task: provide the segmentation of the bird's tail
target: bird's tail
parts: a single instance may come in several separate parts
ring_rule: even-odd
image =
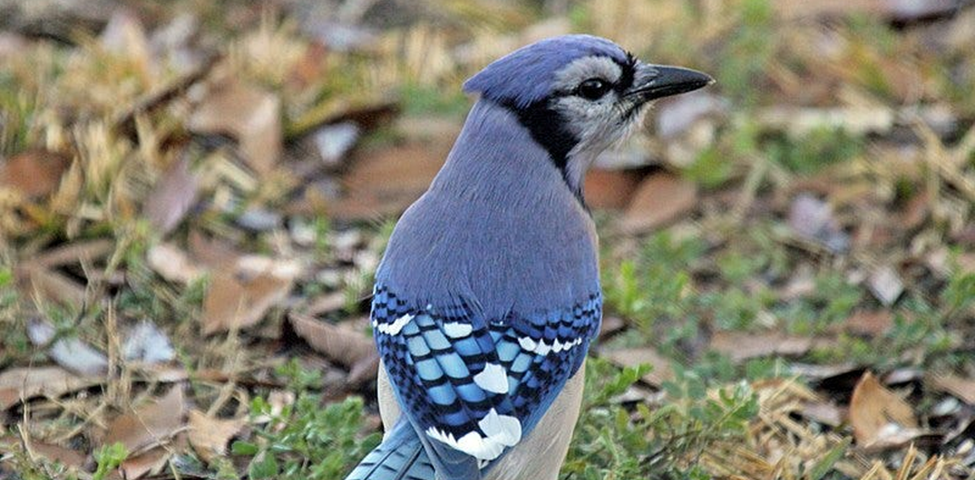
[[[434,468],[429,459],[416,432],[408,420],[402,416],[380,445],[367,455],[361,462],[349,475],[345,480],[435,480]]]

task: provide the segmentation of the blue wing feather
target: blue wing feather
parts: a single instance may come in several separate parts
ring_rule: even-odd
[[[484,320],[463,301],[442,305],[415,305],[378,283],[374,291],[372,318],[376,342],[394,390],[406,416],[412,422],[437,470],[449,474],[449,478],[476,478],[503,456],[505,452],[533,429],[568,380],[581,366],[591,340],[598,331],[601,317],[601,297],[596,286],[592,295],[574,305],[527,315],[513,313],[502,319]]]

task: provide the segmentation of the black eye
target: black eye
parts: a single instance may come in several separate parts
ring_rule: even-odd
[[[577,87],[576,91],[579,96],[591,100],[595,100],[601,98],[610,89],[610,84],[601,79],[597,78],[591,78],[584,81]]]

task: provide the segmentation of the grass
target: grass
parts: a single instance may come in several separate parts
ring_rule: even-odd
[[[654,16],[643,16],[632,0],[608,0],[597,5],[570,1],[567,21],[577,29],[611,37],[653,62],[689,65],[715,74],[719,81],[710,91],[728,102],[728,111],[705,121],[710,140],[684,164],[660,166],[701,187],[697,204],[670,225],[644,237],[618,234],[615,213],[599,212],[606,316],[621,318],[623,330],[600,341],[588,365],[585,404],[561,478],[567,480],[654,478],[919,479],[908,445],[876,454],[858,450],[848,423],[833,427],[810,419],[799,407],[813,401],[846,402],[793,371],[799,364],[851,364],[881,373],[913,368],[925,375],[974,375],[975,272],[970,271],[972,202],[964,187],[975,180],[975,151],[949,161],[939,147],[912,137],[923,129],[860,132],[829,125],[796,131],[760,121],[769,107],[893,109],[900,123],[927,105],[949,105],[955,129],[939,139],[952,149],[972,123],[975,105],[964,86],[975,84],[975,67],[966,51],[926,47],[912,28],[896,29],[875,17],[857,14],[822,22],[787,22],[771,0],[689,3],[649,0]],[[0,474],[15,479],[107,480],[129,455],[122,444],[96,448],[89,431],[126,411],[130,398],[158,391],[150,370],[118,358],[119,333],[113,325],[148,318],[172,339],[194,406],[219,418],[244,417],[247,425],[224,455],[208,463],[191,447],[169,445],[174,457],[159,477],[339,479],[380,439],[372,391],[346,386],[350,368],[277,331],[288,309],[300,309],[322,295],[341,293],[343,306],[321,316],[361,332],[374,264],[339,256],[335,240],[344,229],[358,228],[366,240],[352,255],[381,252],[393,222],[339,222],[316,210],[292,213],[308,181],[291,173],[292,160],[262,179],[244,166],[231,138],[202,138],[185,124],[198,94],[179,92],[174,101],[136,115],[131,128],[112,124],[115,114],[179,76],[165,65],[150,76],[138,57],[104,48],[92,34],[79,34],[75,46],[41,42],[0,65],[0,161],[39,147],[66,154],[74,164],[48,196],[31,200],[0,191],[0,369],[49,364],[43,349],[32,345],[25,332],[29,318],[50,320],[60,338],[78,338],[105,351],[114,367],[103,383],[81,393],[34,400],[10,410],[0,432]],[[452,20],[420,19],[418,24],[379,34],[369,47],[353,53],[317,50],[295,21],[223,3],[177,2],[162,8],[197,13],[226,58],[220,67],[278,97],[285,150],[304,159],[303,136],[320,124],[391,98],[406,117],[461,119],[472,101],[459,91],[460,81],[482,66],[472,59],[495,54],[495,40],[525,33],[514,28],[547,19],[539,9],[508,9],[503,20],[463,0],[451,4]],[[196,233],[243,254],[296,258],[307,268],[286,299],[269,311],[263,329],[223,332],[207,337],[199,333],[212,274],[184,283],[165,279],[146,258],[163,241],[187,248]],[[142,214],[147,196],[174,160],[188,157],[201,183],[199,204],[172,232],[162,236]],[[113,240],[109,254],[49,267],[85,292],[83,304],[46,297],[25,277],[23,266],[54,248],[93,238]],[[798,193],[810,191],[827,202],[851,241],[848,252],[832,252],[797,238],[788,225],[788,206]],[[725,334],[826,339],[799,353],[740,359],[712,347],[712,338]],[[621,347],[654,349],[670,361],[674,376],[657,385],[645,381],[652,365],[619,367],[601,356]],[[287,228],[258,233],[237,227],[238,216],[251,207],[281,212],[287,226],[301,222],[311,233],[310,243],[291,242]],[[927,425],[945,419],[933,407],[957,398],[929,388],[923,379],[908,382],[912,403]],[[904,293],[887,305],[871,292],[870,275],[878,266],[888,266],[903,279]],[[53,443],[86,454],[87,465],[72,468],[46,459],[27,448],[28,440]],[[377,120],[355,155],[411,141],[388,124]],[[890,325],[870,334],[849,327],[858,311],[888,314]],[[921,449],[923,458],[948,461],[965,445],[949,444]],[[906,227],[907,212],[923,199],[921,219]],[[910,91],[896,71],[920,77]],[[226,18],[252,19],[244,28],[229,28]],[[832,48],[824,53],[809,46],[821,41]],[[666,142],[695,146],[679,135]]]

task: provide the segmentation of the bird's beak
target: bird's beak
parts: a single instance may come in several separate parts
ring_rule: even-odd
[[[713,77],[698,71],[679,67],[647,64],[640,61],[637,65],[632,86],[625,91],[625,96],[636,96],[639,101],[643,102],[697,90],[714,82]]]

